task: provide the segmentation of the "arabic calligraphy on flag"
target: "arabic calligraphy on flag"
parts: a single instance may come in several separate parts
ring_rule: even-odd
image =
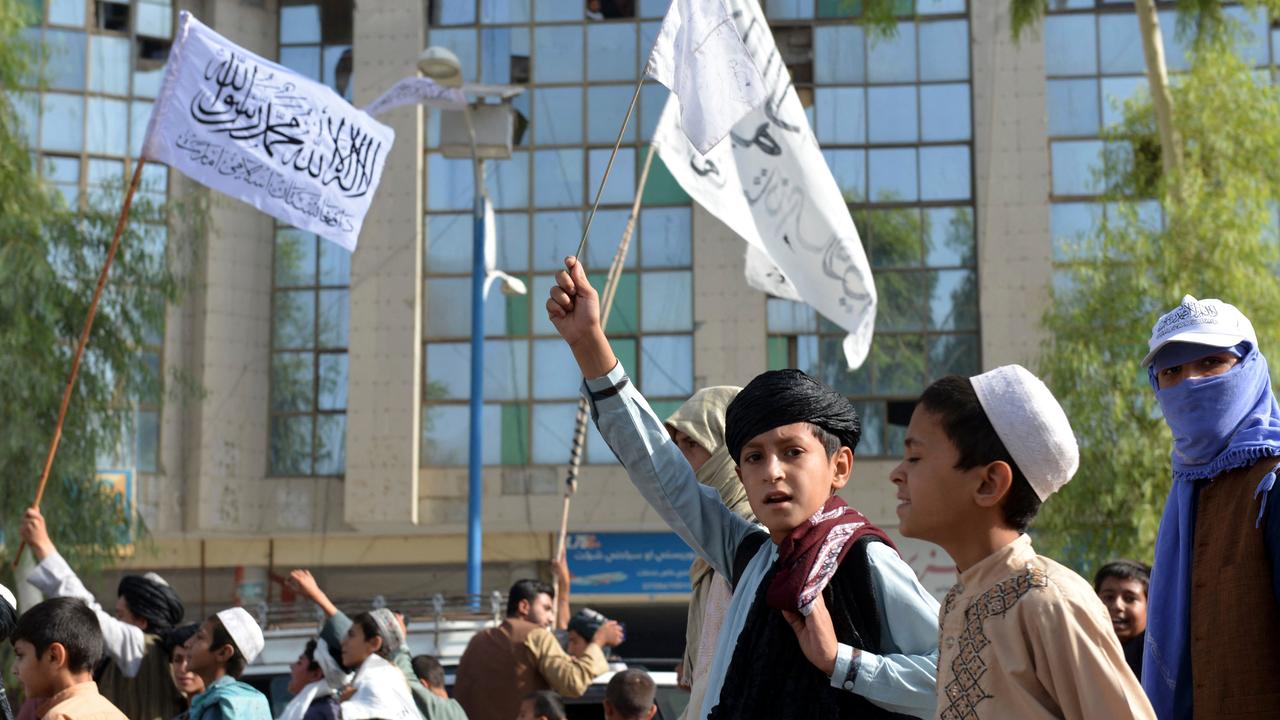
[[[189,12],[182,12],[177,37],[171,49],[160,95],[154,106],[143,148],[143,156],[169,165],[203,185],[243,201],[288,224],[313,232],[354,251],[360,230],[394,140],[394,131],[346,102],[331,89],[235,45],[201,23]]]

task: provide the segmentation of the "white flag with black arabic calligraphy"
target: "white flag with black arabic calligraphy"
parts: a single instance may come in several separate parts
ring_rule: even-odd
[[[857,369],[866,359],[873,335],[877,295],[867,259],[844,198],[824,158],[766,22],[755,0],[724,0],[755,65],[763,71],[766,102],[737,122],[726,140],[702,155],[681,131],[681,111],[673,96],[668,100],[651,140],[664,164],[690,196],[748,242],[746,277],[751,285],[779,297],[802,300],[849,333],[842,344],[848,367]]]
[[[394,131],[346,102],[330,88],[235,45],[184,11],[169,56],[162,87],[151,116],[142,152],[145,159],[163,162],[203,185],[243,201],[288,224],[312,232],[354,251],[363,220],[376,190],[394,138]]]

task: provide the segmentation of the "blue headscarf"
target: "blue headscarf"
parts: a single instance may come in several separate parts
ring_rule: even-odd
[[[1280,408],[1272,391],[1266,358],[1248,342],[1229,349],[1173,343],[1160,353],[1148,373],[1165,418],[1174,435],[1172,457],[1173,483],[1160,524],[1150,585],[1150,598],[1144,654],[1142,684],[1160,720],[1190,717],[1192,698],[1189,622],[1191,565],[1198,481],[1209,480],[1229,470],[1249,466],[1266,457],[1280,456]],[[1157,370],[1227,349],[1242,358],[1227,372],[1219,376],[1188,379],[1169,389],[1158,389]],[[1257,493],[1269,492],[1276,478],[1274,471],[1264,478]]]

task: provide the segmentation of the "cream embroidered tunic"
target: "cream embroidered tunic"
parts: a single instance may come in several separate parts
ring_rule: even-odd
[[[1155,719],[1153,710],[1126,661],[1105,609],[1090,585],[1074,572],[1034,552],[1029,536],[1023,535],[962,573],[948,594],[940,612],[940,651],[938,667],[938,720],[1125,719]]]

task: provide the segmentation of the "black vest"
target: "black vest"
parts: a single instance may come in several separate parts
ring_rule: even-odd
[[[764,597],[776,571],[776,561],[760,583],[729,665],[718,702],[710,714],[711,720],[825,720],[839,718],[909,718],[878,707],[860,695],[830,686],[830,679],[805,658],[794,633],[781,613],[768,607]],[[874,537],[864,537],[853,544],[823,593],[839,642],[880,655],[884,653],[881,643],[881,613],[873,591],[867,549],[869,542],[880,542]],[[731,583],[735,588],[746,567],[769,536],[764,531],[745,537],[736,552]]]

